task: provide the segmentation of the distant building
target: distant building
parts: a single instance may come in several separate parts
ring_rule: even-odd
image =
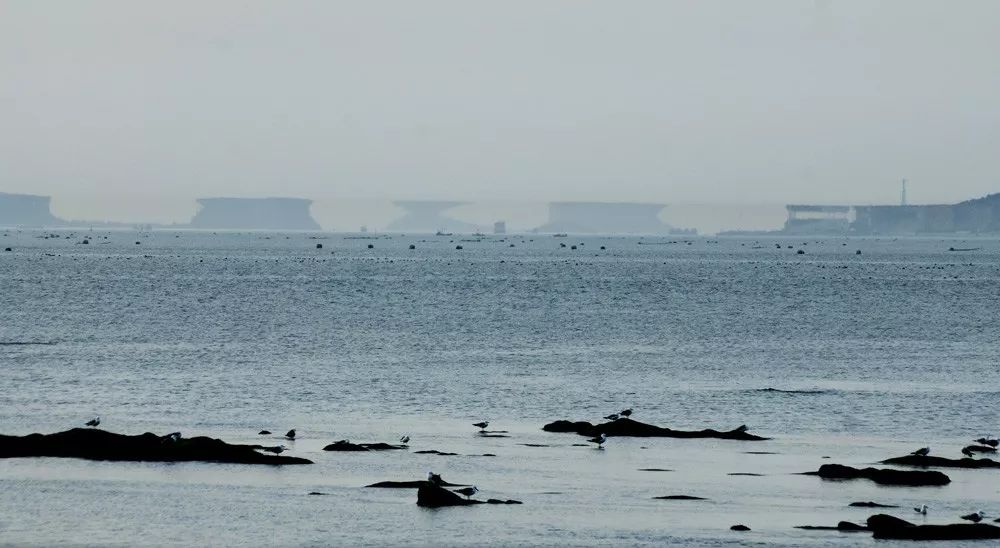
[[[614,202],[551,202],[549,206],[549,221],[534,231],[545,233],[612,234],[669,234],[673,229],[659,219],[660,212],[667,206],[663,204]]]
[[[22,194],[0,193],[0,226],[17,227],[42,227],[64,225],[64,221],[54,216],[50,210],[50,196]]]
[[[311,200],[296,198],[205,198],[197,200],[201,208],[192,219],[190,224],[190,228],[211,229],[307,230],[321,230],[320,226],[312,217],[310,213]]]
[[[387,227],[388,231],[405,232],[420,232],[431,233],[439,231],[472,233],[477,230],[475,225],[447,217],[443,212],[465,204],[465,202],[449,201],[396,201],[392,203],[405,210],[405,215],[391,222]]]
[[[789,234],[847,234],[870,235],[899,235],[965,233],[1000,233],[1000,192],[980,198],[964,201],[956,204],[908,205],[829,206],[819,205],[787,205],[788,217],[783,232]]]
[[[795,234],[832,234],[847,233],[850,227],[852,207],[841,205],[786,205],[788,216],[784,228],[784,233]]]

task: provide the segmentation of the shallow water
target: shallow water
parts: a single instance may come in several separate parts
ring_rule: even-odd
[[[869,535],[797,530],[794,525],[833,525],[840,520],[862,521],[874,511],[846,507],[853,500],[900,504],[897,515],[911,520],[913,505],[930,504],[929,523],[945,523],[979,507],[1000,516],[1000,471],[948,471],[954,482],[946,488],[890,488],[797,475],[828,462],[863,465],[929,444],[936,454],[957,457],[965,442],[995,429],[1000,357],[997,314],[1000,297],[1000,241],[929,239],[728,239],[496,237],[383,236],[365,240],[338,234],[59,232],[60,238],[41,239],[42,231],[0,231],[0,287],[0,342],[50,343],[0,346],[0,432],[12,434],[66,430],[98,414],[109,431],[206,434],[234,442],[257,442],[257,430],[300,430],[290,454],[312,458],[316,465],[280,468],[202,464],[105,463],[63,459],[0,460],[0,544],[499,545],[757,545],[820,546],[874,544]],[[541,432],[541,425],[559,418],[594,420],[625,407],[635,407],[637,420],[681,428],[730,428],[745,423],[766,442],[613,438],[604,451],[572,446],[584,437]],[[428,469],[481,488],[480,496],[523,500],[525,505],[428,510],[418,508],[411,490],[363,489],[369,482],[423,478]],[[498,457],[324,453],[321,446],[337,439],[392,442],[405,432],[414,448]],[[511,438],[482,438],[469,423],[486,418]],[[652,500],[670,494],[697,494],[708,501]],[[749,534],[728,531],[737,522],[753,527]],[[947,252],[949,247],[982,247],[976,252]]]

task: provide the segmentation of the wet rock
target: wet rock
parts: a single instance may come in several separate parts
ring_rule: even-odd
[[[262,431],[258,432],[258,435],[268,435],[272,434],[270,431],[266,430],[260,430]]]
[[[730,527],[730,530],[735,531],[744,532],[751,531],[751,529],[747,526],[741,524],[737,524]]]
[[[936,467],[966,468],[970,469],[993,468],[1000,468],[1000,462],[995,461],[987,458],[975,459],[970,458],[954,459],[936,456],[927,455],[923,456],[919,455],[907,455],[905,456],[892,458],[881,461],[881,464],[897,465],[919,467],[923,468]]]
[[[738,476],[757,477],[762,477],[763,475],[764,474],[754,473],[729,473],[726,475],[731,476]]]
[[[841,521],[835,526],[795,526],[796,529],[807,530],[826,530],[846,532],[851,532],[868,531],[868,527],[851,522],[845,521]]]
[[[485,501],[465,498],[453,492],[425,481],[425,485],[419,486],[417,494],[417,505],[424,507],[434,508],[456,506],[466,506],[482,504],[523,504],[519,501],[511,500],[489,499]]]
[[[432,485],[428,480],[418,480],[414,481],[384,481],[364,486],[368,488],[418,488],[425,485]],[[456,484],[445,481],[442,481],[436,485],[447,487],[461,487],[469,485],[467,484]]]
[[[899,508],[895,505],[890,505],[882,504],[870,501],[865,502],[853,502],[849,504],[849,507],[854,507],[877,508]]]
[[[250,464],[313,464],[308,459],[295,457],[263,454],[257,451],[262,446],[229,444],[218,439],[206,437],[181,438],[173,443],[163,444],[163,437],[152,433],[131,436],[109,432],[95,428],[77,428],[52,434],[32,434],[25,436],[12,436],[0,435],[0,458],[23,457],[67,457],[93,460],[179,462],[193,461]]]
[[[323,496],[327,495],[327,493],[312,491],[313,492],[309,492],[308,495],[313,496]]]
[[[654,499],[661,500],[707,500],[707,499],[700,497],[688,495],[668,495],[666,496],[661,496],[653,497]]]
[[[656,472],[670,472],[674,471],[672,469],[652,468],[642,468],[637,470],[639,471]]]
[[[340,440],[323,447],[324,451],[358,452],[393,450],[403,450],[408,448],[404,445],[396,445],[384,443],[366,443],[354,444],[347,440]]]
[[[437,450],[422,450],[418,451],[414,451],[414,454],[430,454],[442,456],[457,456],[457,453],[449,452],[444,452]]]
[[[860,469],[837,464],[824,464],[816,472],[807,472],[806,475],[815,475],[825,479],[845,480],[850,479],[868,479],[881,485],[936,486],[946,485],[951,482],[949,476],[937,471],[910,471],[904,470],[868,468]]]
[[[586,436],[596,436],[603,433],[609,436],[655,437],[688,438],[712,438],[747,441],[758,441],[770,439],[749,433],[742,427],[727,431],[719,431],[712,429],[692,431],[675,430],[644,423],[627,418],[620,418],[616,420],[595,425],[585,421],[574,422],[565,420],[556,421],[545,425],[542,429],[549,432],[568,432]]]
[[[867,521],[868,529],[873,532],[873,537],[877,539],[922,540],[971,540],[1000,539],[1000,527],[983,523],[975,524],[964,523],[941,525],[917,525],[895,517],[883,514],[870,516]]]

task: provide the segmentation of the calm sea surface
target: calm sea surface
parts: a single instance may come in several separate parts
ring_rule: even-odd
[[[993,239],[730,239],[375,236],[365,239],[339,234],[59,231],[0,231],[0,290],[0,433],[54,432],[74,427],[98,414],[111,432],[209,435],[233,442],[257,443],[259,429],[300,431],[289,453],[316,461],[312,466],[278,467],[207,464],[107,463],[68,459],[0,460],[0,545],[84,545],[733,545],[844,546],[875,543],[869,536],[794,529],[795,525],[834,525],[840,520],[863,521],[872,511],[846,507],[853,500],[900,504],[899,517],[943,524],[977,508],[1000,517],[1000,471],[948,471],[954,482],[945,488],[892,488],[794,475],[830,462],[864,465],[929,444],[935,454],[955,457],[971,438],[1000,431],[1000,241]],[[604,451],[572,446],[585,438],[540,431],[553,419],[595,420],[630,406],[638,420],[678,428],[731,428],[744,424],[773,442],[611,438]],[[429,469],[481,489],[480,496],[523,500],[523,505],[426,510],[415,506],[415,491],[362,488],[373,481],[422,479]],[[456,455],[324,453],[321,447],[337,439],[391,442],[410,434],[412,448],[461,453]],[[485,419],[510,438],[482,438],[470,424]],[[707,501],[663,501],[651,497],[678,494],[706,497]],[[925,502],[932,508],[925,519],[909,509]],[[729,531],[737,522],[751,526],[749,534]]]

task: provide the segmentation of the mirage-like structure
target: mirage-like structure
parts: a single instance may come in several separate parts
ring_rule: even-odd
[[[310,212],[311,200],[299,198],[272,197],[268,198],[242,198],[220,197],[218,198],[204,198],[197,200],[201,208],[190,221],[190,228],[205,229],[297,230],[321,230],[320,226],[313,218]]]
[[[1000,233],[1000,192],[954,204],[914,205],[905,204],[895,205],[787,205],[788,218],[782,232],[790,234],[846,234],[869,235],[901,235],[967,233]]]
[[[0,226],[21,227],[48,227],[64,225],[65,221],[54,216],[50,210],[51,197],[47,196],[24,194],[4,193],[0,192]]]
[[[456,201],[437,201],[408,200],[404,201],[393,201],[394,205],[405,210],[405,214],[389,223],[387,230],[395,232],[420,232],[424,233],[445,232],[472,233],[478,230],[476,225],[448,217],[444,213],[449,210],[467,203]]]
[[[673,230],[671,226],[661,221],[658,215],[667,205],[651,203],[606,202],[550,202],[549,207],[549,221],[535,229],[535,232],[546,233],[611,234],[669,234]]]

